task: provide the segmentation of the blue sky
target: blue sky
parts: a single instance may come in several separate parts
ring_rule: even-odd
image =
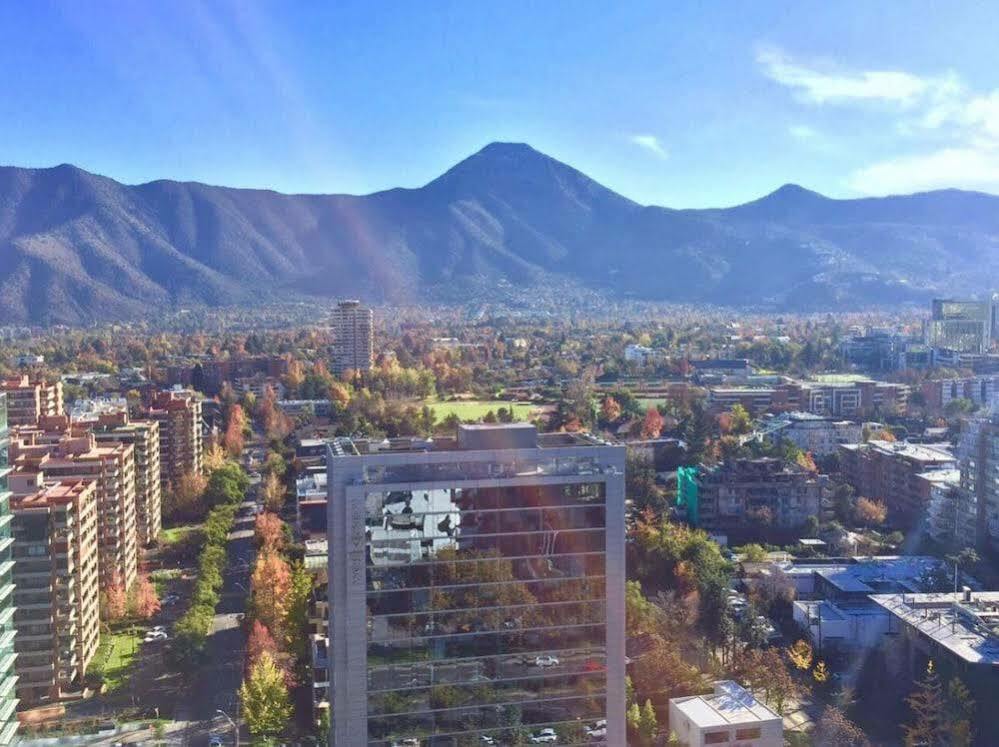
[[[393,186],[419,186],[492,140],[525,141],[639,202],[682,207],[722,206],[751,200],[789,181],[838,197],[906,192],[952,186],[999,192],[999,55],[995,40],[999,5],[932,3],[800,2],[787,3],[577,2],[286,2],[148,0],[116,3],[0,3],[0,163],[42,167],[67,162],[131,183],[166,177],[294,192],[368,192]]]

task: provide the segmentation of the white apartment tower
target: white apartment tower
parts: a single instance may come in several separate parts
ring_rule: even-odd
[[[333,315],[334,339],[332,349],[332,368],[334,372],[341,373],[346,370],[366,371],[370,369],[373,361],[373,313],[371,309],[363,306],[358,300],[346,300],[338,303]]]

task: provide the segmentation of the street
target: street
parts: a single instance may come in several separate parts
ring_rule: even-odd
[[[253,537],[255,501],[247,500],[242,503],[229,538],[227,549],[228,564],[211,634],[208,639],[206,650],[207,660],[191,677],[186,694],[180,699],[173,720],[187,722],[182,743],[194,747],[207,745],[210,735],[221,735],[234,744],[232,727],[226,716],[216,712],[220,710],[231,719],[236,720],[238,703],[238,690],[242,681],[245,643],[245,633],[239,618],[245,611],[251,571],[255,553]],[[249,745],[249,736],[244,727],[241,733],[241,742]]]

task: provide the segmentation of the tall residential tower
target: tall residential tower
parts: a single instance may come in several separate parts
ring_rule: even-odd
[[[332,368],[337,374],[349,369],[357,371],[366,371],[370,369],[373,361],[373,311],[361,305],[359,300],[346,300],[339,303],[333,313],[333,323],[334,339],[332,349]]]
[[[8,487],[9,463],[9,437],[6,394],[0,391],[0,745],[11,744],[15,737],[18,722],[14,713],[18,702],[15,687],[17,679],[14,666],[16,655],[14,647],[15,636],[14,619],[15,609],[13,599],[12,516],[10,508],[11,494]]]
[[[457,437],[432,440],[401,439],[379,442],[337,439],[329,446],[328,473],[332,744],[338,747],[410,743],[452,745],[504,743],[524,733],[546,738],[554,733],[560,744],[588,744],[587,729],[597,732],[605,719],[607,744],[625,745],[625,545],[624,500],[625,449],[577,434],[539,434],[531,424],[460,426]]]

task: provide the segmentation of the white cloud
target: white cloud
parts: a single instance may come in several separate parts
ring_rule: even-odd
[[[788,127],[788,133],[797,140],[806,141],[814,140],[819,137],[819,133],[813,128],[807,125],[792,125]]]
[[[628,136],[629,142],[650,152],[661,159],[667,159],[669,156],[667,149],[662,145],[656,136],[649,134],[635,134]]]
[[[885,101],[907,105],[916,101],[937,83],[931,79],[925,79],[903,71],[864,71],[856,72],[827,69],[797,63],[777,47],[760,47],[755,58],[769,78],[793,90],[806,101],[819,104],[854,100]]]
[[[872,195],[895,194],[955,187],[999,193],[999,150],[989,147],[984,148],[968,147],[949,147],[928,153],[908,155],[881,161],[855,171],[848,179],[849,186],[858,192]]]
[[[871,195],[904,193],[952,187],[999,192],[999,89],[972,92],[955,72],[948,71],[938,75],[921,76],[905,71],[858,71],[831,64],[803,64],[776,47],[761,47],[755,56],[765,75],[789,89],[802,102],[818,105],[860,106],[880,102],[879,115],[866,110],[871,117],[879,116],[887,120],[870,123],[869,132],[896,133],[895,143],[907,145],[907,152],[883,158],[855,169],[846,178],[847,185],[857,192]],[[790,136],[802,141],[817,142],[822,136],[809,125],[788,126]]]

